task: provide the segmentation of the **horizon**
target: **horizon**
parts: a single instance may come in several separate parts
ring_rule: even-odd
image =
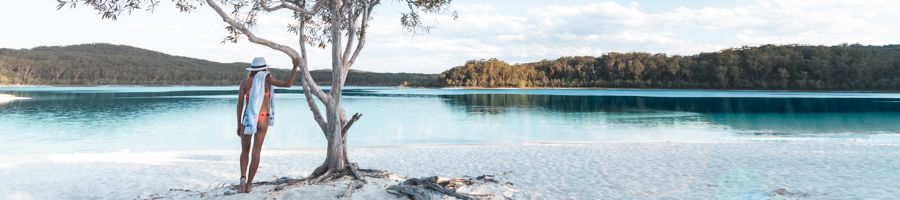
[[[34,48],[45,47],[63,47],[83,45],[119,45],[162,53],[171,56],[180,57],[184,57],[192,59],[197,59],[224,64],[248,64],[249,62],[240,61],[232,62],[221,62],[202,58],[198,58],[182,55],[178,55],[166,52],[158,51],[141,47],[124,44],[102,43],[88,43],[53,46],[37,46],[29,48],[12,48],[0,47],[0,49],[25,50],[33,50]],[[674,54],[669,54],[661,53],[670,56],[678,55],[683,56],[693,56],[705,53],[715,53],[730,49],[739,49],[748,47],[752,48],[770,45],[783,46],[821,46],[830,47],[844,45],[850,45],[877,46],[881,47],[888,46],[900,46],[900,43],[896,44],[872,45],[865,45],[857,43],[842,43],[844,44],[826,45],[796,44],[763,44],[751,46],[732,47],[713,51],[698,52],[698,53],[686,55]],[[543,58],[539,60],[535,60],[519,62],[512,62],[501,60],[511,65],[526,64],[540,62],[546,60],[554,60],[566,57],[580,57],[582,56],[598,58],[609,53],[642,53],[657,54],[660,52],[649,52],[637,51],[623,52],[611,51],[609,52],[605,52],[600,55],[565,55],[554,58]],[[495,59],[493,58],[481,58],[477,59],[471,59],[464,61],[457,65],[449,66],[444,70],[432,73],[430,72],[419,72],[397,71],[378,71],[363,69],[351,68],[350,71],[357,71],[373,73],[401,73],[424,74],[440,74],[455,67],[463,66],[467,62],[475,60],[482,60]],[[330,68],[313,68],[309,71],[330,71]],[[282,70],[289,70],[286,68],[275,68]]]
[[[399,29],[397,3],[386,2],[376,9],[368,45],[354,70],[378,72],[438,73],[471,60],[495,58],[512,63],[524,63],[569,56],[598,56],[610,52],[643,52],[673,55],[689,55],[745,46],[800,44],[833,46],[842,44],[887,45],[900,43],[894,36],[900,34],[900,7],[888,1],[873,1],[862,4],[849,1],[801,1],[781,2],[768,0],[719,2],[705,0],[684,2],[620,1],[593,2],[584,0],[559,2],[519,1],[483,2],[460,0],[451,5],[459,14],[459,19],[453,20],[448,16],[429,16],[427,21],[435,27],[430,33],[414,36]],[[190,57],[223,63],[247,62],[254,56],[265,56],[277,68],[288,68],[286,57],[279,52],[242,40],[235,44],[221,44],[225,25],[210,10],[203,7],[191,13],[179,13],[170,2],[163,2],[152,12],[136,12],[113,20],[102,20],[90,9],[56,9],[55,2],[28,1],[19,6],[0,7],[0,11],[31,20],[4,20],[0,26],[19,27],[21,31],[7,31],[0,33],[0,37],[17,39],[0,43],[0,48],[20,49],[41,46],[63,46],[90,43],[106,43],[132,46],[178,56]],[[290,35],[282,29],[289,17],[276,15],[264,15],[258,30],[265,36],[278,41],[290,41]],[[314,48],[310,53],[310,66],[312,70],[327,68],[329,60],[326,51]],[[59,30],[77,30],[90,30],[59,34]]]

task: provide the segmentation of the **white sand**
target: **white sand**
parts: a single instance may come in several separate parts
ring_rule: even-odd
[[[454,177],[509,173],[499,178],[513,183],[517,192],[511,195],[516,199],[798,199],[850,199],[871,198],[880,199],[900,196],[900,143],[870,140],[826,140],[822,141],[761,141],[706,143],[669,143],[665,142],[574,144],[526,144],[520,145],[371,147],[351,149],[350,157],[362,167],[383,169],[411,177],[436,176]],[[233,184],[238,180],[237,150],[231,151],[134,153],[125,151],[112,153],[33,156],[0,156],[0,198],[21,199],[127,199],[145,197],[158,193],[182,195],[174,198],[197,198],[186,192],[169,192],[174,188],[222,194],[223,189],[214,189],[225,183]],[[320,149],[267,150],[264,154],[257,180],[271,180],[284,176],[298,177],[307,174],[322,161],[325,152]],[[331,198],[345,187],[346,181],[330,186],[305,186],[277,194],[280,199],[312,199]],[[373,183],[354,195],[354,199],[391,199],[395,198],[381,190],[390,183]],[[257,187],[255,194],[239,194],[225,197],[235,199],[268,197],[265,187]]]
[[[0,94],[0,104],[3,104],[11,102],[15,100],[29,99],[31,98],[23,97],[18,97],[13,95],[5,94]]]

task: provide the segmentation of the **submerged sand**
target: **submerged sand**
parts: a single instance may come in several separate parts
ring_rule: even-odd
[[[15,100],[18,100],[29,99],[31,98],[23,97],[18,97],[13,95],[7,94],[0,94],[0,104],[3,104],[11,102]]]
[[[513,183],[514,191],[509,195],[514,199],[804,199],[834,199],[887,198],[900,196],[900,142],[886,141],[841,139],[839,140],[710,142],[697,143],[671,142],[572,144],[468,145],[377,147],[351,148],[350,158],[364,168],[384,169],[410,177],[438,176],[455,177],[497,174],[501,180]],[[19,156],[0,156],[0,198],[23,199],[121,199],[146,198],[161,194],[176,198],[196,198],[181,190],[198,191],[216,195],[227,192],[221,185],[234,184],[238,180],[237,150],[228,151],[158,152],[120,152],[89,154],[70,154]],[[298,177],[308,174],[323,160],[324,151],[320,149],[265,149],[257,180],[273,180],[283,176]],[[255,193],[220,196],[233,199],[275,197],[287,199],[313,199],[330,198],[346,187],[346,182],[339,182],[332,185],[302,186],[271,196],[264,187],[256,188]],[[370,184],[354,195],[354,199],[397,199],[383,190],[390,182]]]

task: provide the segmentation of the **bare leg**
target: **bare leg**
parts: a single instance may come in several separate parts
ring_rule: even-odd
[[[251,147],[252,136],[250,135],[242,135],[241,138],[242,151],[240,155],[240,164],[241,176],[242,178],[247,176],[247,169],[249,160],[249,156]],[[239,188],[238,191],[239,193],[246,192],[244,188]]]
[[[258,125],[258,129],[255,135],[251,155],[251,159],[249,172],[248,177],[248,182],[246,190],[248,192],[252,192],[252,183],[256,174],[259,165],[260,159],[260,155],[263,144],[267,131],[268,123],[268,119],[260,121]]]

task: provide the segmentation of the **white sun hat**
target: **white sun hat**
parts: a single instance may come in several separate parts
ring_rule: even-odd
[[[248,71],[258,71],[265,70],[267,69],[267,65],[265,59],[262,57],[255,57],[252,61],[250,65],[251,66],[245,69]]]

